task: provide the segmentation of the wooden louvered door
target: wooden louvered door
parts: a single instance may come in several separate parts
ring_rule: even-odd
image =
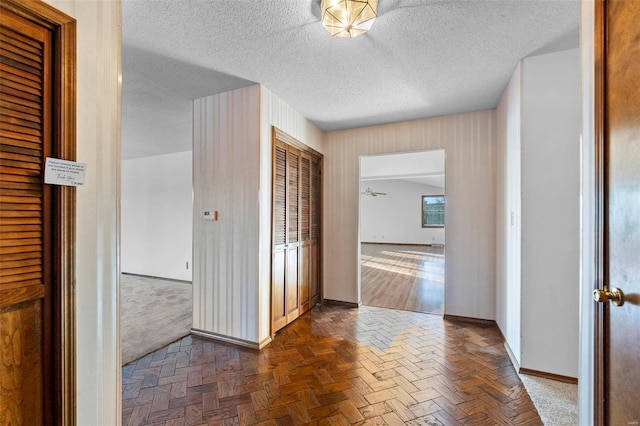
[[[287,313],[287,323],[289,323],[297,318],[300,314],[299,291],[299,285],[300,281],[299,277],[300,251],[300,184],[299,180],[300,176],[300,152],[296,149],[289,146],[287,150],[287,226],[286,271],[285,284],[286,282],[286,293],[285,297]]]
[[[300,152],[284,143],[275,140],[273,155],[273,227],[272,238],[273,242],[272,253],[272,325],[273,333],[298,317],[300,313],[299,305],[300,223],[300,192],[299,187],[300,165]]]
[[[71,308],[73,304],[71,297],[63,301],[72,285],[72,266],[63,264],[63,259],[73,254],[73,231],[66,228],[73,226],[73,192],[43,185],[43,168],[45,157],[65,155],[75,149],[74,130],[75,92],[73,78],[74,54],[75,34],[60,34],[76,26],[72,19],[39,2],[14,2],[2,0],[0,13],[0,424],[13,425],[61,424],[74,421],[73,406],[73,355],[67,352],[72,349],[73,332]],[[61,64],[68,59],[67,69]]]
[[[273,155],[273,200],[272,257],[272,327],[274,332],[285,326],[287,322],[287,313],[285,301],[285,284],[287,232],[287,145],[275,140]]]
[[[311,308],[320,302],[321,264],[321,210],[322,206],[321,193],[321,185],[322,181],[321,174],[321,158],[315,156],[311,158],[310,177],[310,207],[309,215],[310,219],[309,262],[309,277],[308,279],[310,304]]]
[[[274,130],[273,153],[273,183],[272,194],[273,198],[272,253],[272,330],[273,334],[319,302],[319,294],[320,246],[319,242],[320,228],[320,158],[299,148],[304,146],[281,132]],[[296,148],[289,142],[296,143]]]
[[[299,295],[300,315],[311,309],[310,274],[311,253],[310,251],[311,211],[310,207],[311,201],[311,156],[302,152],[300,166],[300,233],[300,272],[299,277],[300,281],[299,290]]]

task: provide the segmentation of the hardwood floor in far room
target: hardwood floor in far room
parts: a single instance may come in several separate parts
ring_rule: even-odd
[[[444,272],[445,268],[444,247],[440,246],[377,244],[361,243],[361,289],[362,303],[366,305],[428,313],[444,314]]]
[[[122,425],[129,425],[355,425],[542,425],[540,418],[505,351],[501,334],[495,326],[447,321],[435,315],[365,306],[355,309],[339,306],[318,306],[280,331],[269,345],[260,352],[192,336],[186,337],[122,368]]]

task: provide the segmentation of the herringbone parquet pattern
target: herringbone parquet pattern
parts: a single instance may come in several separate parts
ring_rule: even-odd
[[[123,425],[295,425],[299,424],[336,425],[400,425],[541,425],[540,418],[505,353],[499,333],[494,327],[445,321],[439,316],[369,307],[354,309],[323,305],[314,309],[278,333],[271,345],[259,352],[195,337],[187,337],[123,367]]]

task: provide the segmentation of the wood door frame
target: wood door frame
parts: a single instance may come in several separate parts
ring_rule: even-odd
[[[52,269],[53,289],[53,333],[55,380],[55,424],[66,425],[76,425],[75,292],[75,210],[76,200],[75,187],[54,186],[52,190],[53,231],[52,235],[53,259]],[[76,159],[76,20],[41,1],[2,0],[1,7],[52,31],[52,45],[53,51],[52,70],[53,74],[52,85],[53,93],[51,107],[53,114],[51,121],[52,139],[51,156],[72,161]]]
[[[607,202],[606,186],[607,182],[607,169],[606,130],[606,17],[605,2],[597,0],[594,4],[595,11],[594,28],[594,141],[595,191],[594,198],[595,206],[594,231],[595,237],[595,274],[593,288],[599,288],[605,285],[608,272],[605,260],[608,256],[606,223],[608,218],[605,206]],[[606,381],[605,360],[605,353],[604,349],[608,343],[605,333],[606,321],[606,311],[610,305],[602,303],[595,306],[593,353],[593,381],[594,385],[593,394],[593,420],[595,425],[605,425],[606,407],[604,402]]]

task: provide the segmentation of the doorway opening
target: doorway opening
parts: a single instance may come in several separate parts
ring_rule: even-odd
[[[445,259],[445,230],[446,206],[445,183],[445,149],[435,149],[423,151],[360,156],[359,193],[359,266],[359,299],[365,305],[444,315]]]

